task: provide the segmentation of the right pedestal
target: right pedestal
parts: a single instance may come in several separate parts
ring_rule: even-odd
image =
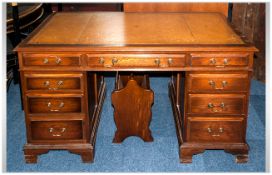
[[[198,72],[174,73],[169,84],[169,95],[172,105],[173,113],[176,125],[177,134],[179,145],[179,154],[181,163],[191,163],[193,155],[204,152],[206,149],[223,150],[236,156],[236,163],[244,163],[248,161],[248,154],[249,148],[246,142],[247,111],[249,91],[249,81],[250,73],[246,72],[238,72],[233,71],[232,73],[226,72]]]

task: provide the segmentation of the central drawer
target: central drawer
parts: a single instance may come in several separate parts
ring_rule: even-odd
[[[188,97],[188,113],[191,114],[236,114],[240,115],[246,113],[246,95],[242,94],[189,94]]]
[[[139,68],[143,67],[144,68],[148,67],[153,68],[157,68],[178,67],[184,67],[185,65],[185,54],[153,54],[149,55],[139,54],[132,55],[134,54],[121,55],[115,54],[117,55],[110,55],[104,54],[106,55],[88,55],[88,65],[89,67],[100,68],[110,68],[114,67],[119,68],[131,68],[135,67]]]
[[[82,97],[77,97],[79,96],[73,97],[69,97],[49,96],[37,97],[33,96],[29,96],[27,97],[28,103],[28,112],[32,114],[43,113],[80,113],[84,112],[82,102]]]
[[[83,139],[83,132],[82,121],[78,120],[79,121],[34,121],[30,122],[31,134],[32,141],[33,140],[78,140]]]
[[[240,117],[234,118],[228,118],[220,117],[222,118],[216,117],[217,118],[199,117],[189,117],[188,119],[187,132],[187,141],[192,142],[243,142],[244,130],[245,126],[245,122],[244,118]]]

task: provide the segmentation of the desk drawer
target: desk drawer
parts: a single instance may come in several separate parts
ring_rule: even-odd
[[[79,121],[34,121],[30,122],[31,136],[32,140],[38,141],[39,140],[76,140],[83,139],[83,128],[82,121],[78,120]]]
[[[181,54],[177,55],[171,55],[165,54],[167,55],[89,55],[88,58],[88,66],[91,67],[98,68],[96,67],[105,68],[111,68],[113,67],[122,68],[138,67],[136,68],[143,67],[159,68],[176,67],[184,67],[185,65],[185,55]]]
[[[81,113],[83,112],[82,101],[82,97],[28,97],[28,105],[29,113],[35,114],[38,113]]]
[[[196,117],[190,117],[192,118],[188,118],[187,134],[187,138],[186,140],[190,142],[233,142],[243,142],[244,138],[245,122],[244,118],[241,117],[237,118],[218,118]]]
[[[65,66],[80,66],[80,54],[23,54],[23,60],[24,66],[56,66],[60,67]]]
[[[26,89],[29,90],[41,90],[58,91],[60,90],[65,91],[78,90],[82,90],[83,88],[83,84],[82,80],[83,74],[38,74],[32,73],[34,74],[24,74],[26,85]]]
[[[249,84],[248,74],[218,74],[220,73],[214,74],[207,74],[203,73],[199,74],[194,74],[192,73],[188,75],[188,90],[192,92],[237,92],[242,91],[246,92],[248,89],[248,82]]]
[[[249,66],[249,54],[245,53],[194,53],[190,54],[190,65],[193,66],[204,66],[219,67],[238,66]]]
[[[188,99],[188,113],[191,114],[237,114],[241,115],[246,113],[246,95],[242,94],[189,94]]]

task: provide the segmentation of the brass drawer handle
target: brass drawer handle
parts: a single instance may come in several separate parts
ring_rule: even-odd
[[[225,108],[225,104],[226,103],[222,102],[218,105],[214,105],[213,103],[208,103],[208,105],[207,105],[209,109],[210,109],[214,112],[222,112]],[[218,108],[221,108],[221,110],[218,110]]]
[[[220,105],[217,106],[212,103],[208,103],[208,107],[210,108],[219,107],[224,108],[225,106],[224,102],[221,102]]]
[[[114,66],[118,61],[119,60],[115,57],[113,58],[112,59],[112,64],[106,64],[105,65],[104,62],[104,59],[102,58],[100,58],[100,62],[99,60],[100,64],[104,64],[105,66],[103,67],[110,68]]]
[[[58,87],[54,88],[49,87],[50,83],[51,82],[47,80],[47,81],[44,82],[44,86],[48,87],[48,90],[58,90],[60,85],[61,86],[62,86],[64,82],[61,80],[57,82],[57,86]]]
[[[52,105],[51,101],[50,103],[49,101],[47,104],[48,109],[49,107],[50,112],[59,112],[61,108],[65,107],[64,106],[64,102],[61,102],[58,107],[60,109],[51,109]]]
[[[53,135],[51,136],[58,137],[59,137],[63,135],[63,134],[66,130],[66,128],[62,128],[58,129],[54,128],[49,128],[49,132]]]
[[[212,128],[208,127],[207,130],[210,135],[211,133],[211,136],[216,137],[222,136],[219,134],[221,134],[225,131],[224,130],[222,127],[218,128],[218,132],[212,130]]]
[[[221,82],[222,86],[220,87],[216,87],[216,83],[212,80],[209,80],[208,82],[211,87],[216,90],[222,90],[227,86],[228,82],[224,80]]]
[[[210,60],[210,64],[215,65],[216,63],[216,59],[215,58],[211,58]]]
[[[62,61],[60,57],[56,56],[48,56],[52,58],[53,57],[54,58],[55,57],[56,61],[55,59],[55,63],[59,65]],[[43,62],[44,64],[48,64],[49,63],[49,59],[48,58],[44,58]]]
[[[154,61],[157,66],[160,66],[160,59],[158,58],[156,58],[155,61]]]

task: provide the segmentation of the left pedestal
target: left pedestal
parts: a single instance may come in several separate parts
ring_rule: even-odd
[[[76,72],[56,72],[52,71],[48,72],[34,71],[21,71],[21,77],[23,93],[23,97],[27,135],[27,143],[24,148],[25,159],[26,163],[37,163],[37,159],[39,155],[44,154],[51,150],[66,150],[81,156],[83,162],[93,162],[94,158],[96,134],[99,123],[101,111],[105,95],[105,85],[103,76],[96,74],[98,73]]]

